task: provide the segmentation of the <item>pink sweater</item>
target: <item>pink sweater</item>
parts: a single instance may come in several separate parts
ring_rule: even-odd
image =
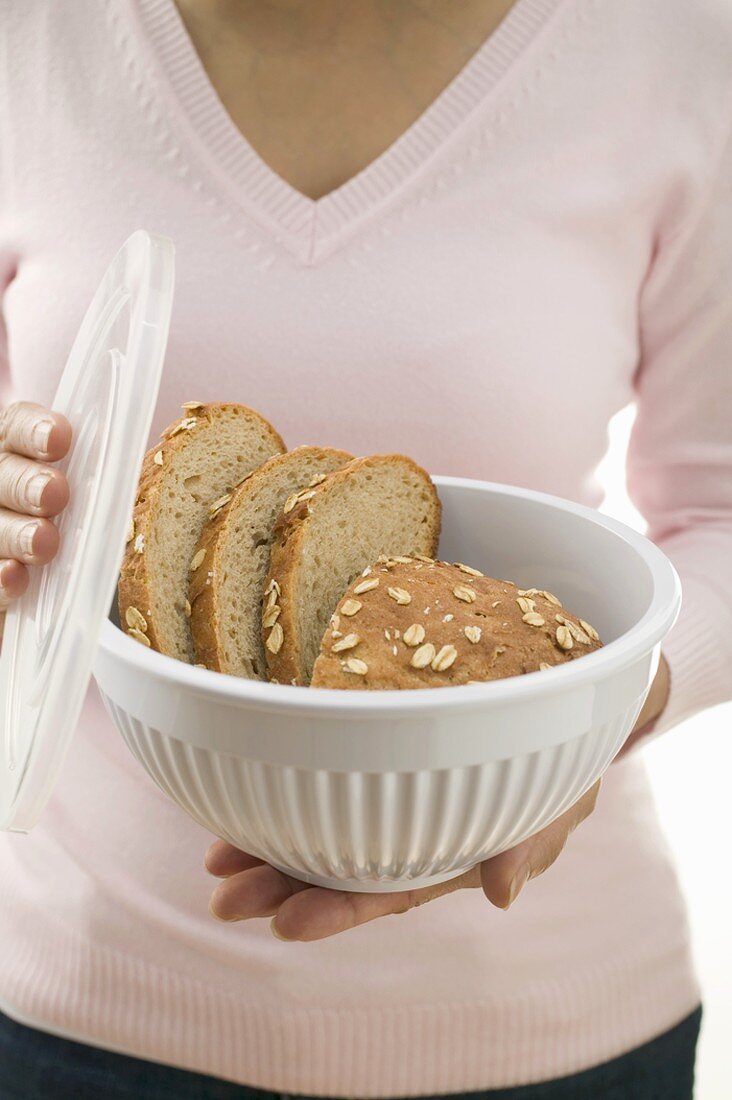
[[[594,472],[604,452],[608,419],[635,397],[639,410],[627,467],[634,499],[683,577],[685,607],[666,649],[674,681],[663,728],[730,695],[732,599],[725,577],[732,554],[732,194],[728,134],[731,98],[732,14],[728,0],[519,0],[504,24],[416,124],[365,171],[317,203],[303,197],[271,172],[234,128],[208,82],[170,0],[27,0],[2,6],[0,21],[0,365],[4,399],[49,400],[80,318],[110,256],[131,231],[143,225],[176,241],[179,283],[156,430],[173,417],[182,399],[240,399],[271,417],[290,445],[319,441],[363,454],[398,447],[437,473],[482,477],[530,486],[597,506],[601,496]],[[210,838],[161,794],[129,754],[91,689],[64,776],[41,823],[29,837],[0,836],[0,1005],[13,1016],[97,1044],[275,1090],[366,1097],[482,1089],[552,1078],[611,1058],[674,1025],[698,1002],[682,899],[654,811],[640,753],[610,768],[597,809],[550,872],[529,886],[508,915],[471,890],[316,945],[281,944],[261,921],[226,927],[209,919],[203,855]]]

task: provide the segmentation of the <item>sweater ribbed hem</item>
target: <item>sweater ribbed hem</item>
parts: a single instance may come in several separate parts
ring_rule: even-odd
[[[89,943],[57,931],[20,948],[4,963],[0,988],[1,1010],[23,1023],[85,1043],[278,1092],[323,1096],[396,1097],[458,1092],[514,1086],[569,1075],[611,1059],[663,1033],[688,1015],[700,1001],[685,942],[653,972],[646,955],[610,960],[567,976],[563,981],[523,990],[514,997],[497,997],[469,1003],[443,1003],[335,1010],[317,1007],[253,1006],[196,980]]]

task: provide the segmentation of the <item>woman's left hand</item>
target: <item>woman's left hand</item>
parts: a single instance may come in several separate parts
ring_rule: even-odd
[[[401,913],[460,889],[481,887],[488,901],[505,910],[512,904],[526,883],[548,869],[561,853],[571,833],[593,811],[600,786],[599,781],[564,814],[548,826],[512,849],[485,861],[459,877],[427,888],[387,894],[346,892],[311,886],[293,878],[223,841],[216,841],[207,851],[206,868],[210,873],[223,879],[213,893],[209,910],[216,919],[231,922],[258,917],[271,917],[272,933],[283,940],[312,941],[326,938],[382,916]],[[668,668],[663,658],[649,695],[623,751],[636,740],[662,711],[668,695],[669,681]]]

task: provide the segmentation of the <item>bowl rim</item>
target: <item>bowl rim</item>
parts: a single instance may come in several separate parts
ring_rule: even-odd
[[[337,712],[354,719],[393,714],[406,715],[437,709],[455,710],[485,708],[577,688],[606,679],[650,652],[670,630],[678,616],[681,600],[681,583],[674,567],[663,551],[646,537],[625,524],[590,507],[544,492],[477,479],[434,475],[433,480],[437,486],[464,488],[527,500],[573,514],[603,528],[629,544],[650,570],[654,591],[647,611],[629,630],[600,649],[571,662],[541,672],[481,683],[431,689],[353,691],[286,685],[245,679],[189,665],[140,645],[108,619],[104,621],[98,646],[105,656],[188,691],[260,710],[333,714]]]

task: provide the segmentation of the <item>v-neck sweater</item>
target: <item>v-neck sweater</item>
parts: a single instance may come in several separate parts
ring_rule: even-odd
[[[633,400],[638,410],[627,462],[631,494],[683,579],[684,609],[665,646],[673,689],[657,733],[730,695],[732,599],[725,577],[732,559],[732,212],[730,147],[732,15],[725,1],[519,0],[499,28],[417,122],[367,169],[320,201],[309,200],[269,170],[234,126],[208,81],[171,0],[29,1],[3,5],[0,26],[0,370],[3,399],[50,400],[79,321],[111,254],[139,226],[171,236],[177,247],[177,294],[155,431],[173,418],[182,400],[241,400],[269,416],[291,446],[316,441],[359,453],[404,450],[432,471],[531,486],[597,507],[602,497],[596,477],[612,415]],[[698,1003],[684,906],[654,810],[640,751],[609,768],[595,814],[575,833],[554,867],[527,887],[508,914],[492,908],[479,891],[465,891],[317,944],[281,944],[262,920],[222,926],[206,913],[212,883],[201,867],[209,836],[162,795],[129,754],[91,688],[63,774],[44,817],[29,836],[0,836],[0,1006],[13,1017],[94,1044],[285,1093],[373,1097],[479,1090],[550,1079],[608,1060],[673,1026]]]

